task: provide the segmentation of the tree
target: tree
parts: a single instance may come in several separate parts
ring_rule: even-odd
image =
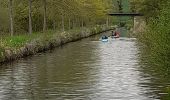
[[[9,4],[10,12],[10,28],[11,36],[13,36],[14,32],[13,19],[13,0],[9,0]]]
[[[4,21],[2,19],[6,20],[4,16],[9,14],[10,13],[6,14],[5,13],[3,9],[9,9],[8,4],[9,6],[9,1],[13,1],[13,9],[16,11],[11,14],[13,17],[12,22],[14,23],[10,25],[15,27],[13,28],[15,29],[17,33],[22,33],[27,32],[31,34],[33,30],[37,32],[39,31],[43,31],[44,33],[47,29],[60,29],[64,31],[68,29],[85,27],[88,26],[88,27],[93,26],[97,24],[106,24],[108,9],[110,10],[110,5],[113,5],[112,0],[0,0],[0,14],[1,14],[0,18],[1,22],[3,21],[3,26],[5,26],[4,23],[8,24],[11,21]],[[8,30],[4,32],[6,32],[10,29],[9,25],[7,27],[1,27],[0,31],[4,30]],[[16,22],[13,22],[14,18]],[[108,22],[111,22],[110,18]],[[12,27],[11,30],[13,29]]]
[[[47,31],[46,30],[46,25],[47,27],[46,21],[47,23],[46,18],[46,8],[47,10],[46,4],[46,0],[43,0],[44,10],[44,19],[43,28],[43,32]]]
[[[64,15],[64,11],[62,9],[62,16],[61,14],[62,24],[62,31],[65,31],[65,24]]]
[[[32,0],[29,0],[29,34],[32,34]]]

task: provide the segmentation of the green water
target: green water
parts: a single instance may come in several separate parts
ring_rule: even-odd
[[[90,38],[68,44],[45,53],[40,53],[32,57],[25,58],[6,65],[1,66],[0,73],[0,100],[169,100],[168,94],[168,90],[170,86],[170,76],[164,76],[164,72],[160,71],[155,71],[155,67],[148,67],[145,62],[141,62],[141,52],[138,48],[137,44],[136,39],[132,38],[122,37],[118,39],[109,40],[109,42],[102,42],[98,39],[103,35],[101,34]],[[102,33],[107,35],[112,34],[109,32],[105,33]]]
[[[120,27],[122,28],[118,28],[119,33],[120,31],[120,36],[123,37],[129,37],[129,31],[124,27]]]

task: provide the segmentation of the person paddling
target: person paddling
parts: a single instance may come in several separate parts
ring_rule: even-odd
[[[119,38],[120,37],[120,33],[117,31],[113,32],[112,30],[112,35],[111,36],[115,38]]]
[[[102,39],[108,39],[108,38],[105,34],[104,36],[103,34]]]
[[[114,34],[114,38],[119,38],[120,36],[120,34],[117,30]]]

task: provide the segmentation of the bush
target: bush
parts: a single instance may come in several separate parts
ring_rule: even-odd
[[[139,37],[141,42],[145,44],[149,50],[150,51],[149,55],[151,60],[151,63],[155,65],[159,65],[161,64],[166,68],[164,69],[169,70],[170,68],[170,11],[170,2],[163,6],[162,8],[159,12],[159,16],[150,19],[150,21],[148,23],[148,27],[146,32],[144,33]]]

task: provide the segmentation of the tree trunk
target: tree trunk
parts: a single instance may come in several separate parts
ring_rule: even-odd
[[[108,28],[109,24],[109,17],[107,15],[106,25]]]
[[[32,0],[29,0],[29,34],[32,34],[32,12],[31,14],[32,10],[31,7],[32,9]]]
[[[78,18],[78,25],[80,29],[81,27],[81,20],[82,19]]]
[[[71,19],[69,17],[69,31],[71,28]]]
[[[9,4],[10,12],[10,28],[11,36],[15,35],[14,34],[14,30],[13,21],[13,5],[12,1],[14,0],[9,0]]]
[[[84,24],[83,19],[81,20],[81,24],[82,30],[81,28],[82,31],[82,35],[83,33]]]
[[[43,0],[44,8],[44,21],[43,28],[43,32],[47,31],[46,30],[46,25],[47,27],[46,21],[47,23],[46,18],[46,8],[47,10],[46,5],[46,0]]]
[[[72,24],[72,29],[74,29],[75,25],[75,19],[73,19]]]
[[[64,20],[64,11],[62,7],[62,17],[61,15],[62,19],[62,29],[63,33],[65,31],[65,27],[64,23],[65,25]],[[64,0],[62,0],[63,5],[64,4]]]
[[[56,30],[56,23],[54,19],[53,22],[53,29]]]
[[[81,24],[82,29],[84,27],[84,23],[82,19]]]
[[[62,12],[62,30],[64,33],[65,29],[64,20],[64,16]]]

